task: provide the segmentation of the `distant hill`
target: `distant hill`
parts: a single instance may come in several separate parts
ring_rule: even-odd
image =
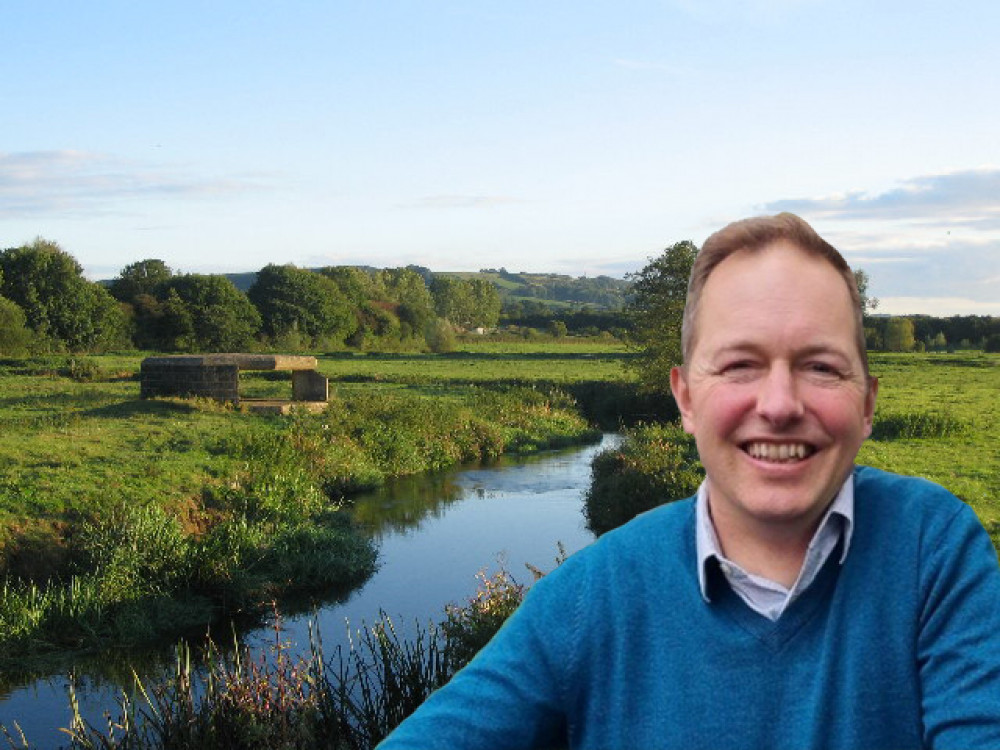
[[[602,310],[618,310],[622,308],[627,298],[630,285],[627,281],[608,276],[582,277],[551,273],[512,273],[502,269],[483,269],[477,272],[434,272],[425,267],[410,265],[409,268],[422,275],[428,284],[435,275],[486,279],[496,286],[504,303],[525,302],[542,303],[548,307],[557,308],[586,306]],[[257,272],[223,273],[239,290],[246,292],[256,280]],[[369,266],[356,266],[362,270],[373,271],[380,269]],[[113,279],[105,279],[97,282],[107,286],[113,283]],[[319,271],[319,267],[308,270]]]
[[[483,269],[478,272],[433,272],[423,267],[411,266],[429,282],[433,275],[452,276],[464,278],[482,278],[488,280],[498,288],[503,302],[530,301],[541,302],[549,306],[560,307],[586,305],[601,309],[619,309],[623,306],[630,286],[628,282],[608,276],[580,277],[551,273],[512,273],[502,269]],[[251,287],[257,276],[256,272],[223,274],[239,289],[246,291]],[[378,270],[371,267],[360,267],[367,271]]]
[[[550,273],[512,273],[502,269],[483,269],[476,273],[466,273],[456,274],[467,278],[477,276],[491,281],[500,291],[503,301],[535,301],[589,305],[604,309],[619,309],[624,305],[630,286],[627,281],[607,276],[581,277]]]

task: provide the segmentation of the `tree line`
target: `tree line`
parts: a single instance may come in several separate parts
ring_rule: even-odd
[[[40,351],[96,352],[126,348],[176,352],[235,351],[264,346],[288,350],[360,348],[448,348],[456,331],[496,326],[502,305],[496,287],[484,279],[434,275],[430,280],[412,268],[374,269],[340,266],[311,270],[273,263],[260,270],[246,293],[221,274],[177,274],[160,259],[148,259],[129,264],[108,285],[87,280],[79,263],[55,242],[37,238],[33,243],[0,251],[0,354]]]
[[[436,274],[420,266],[385,269],[339,266],[311,269],[272,263],[254,274],[239,274],[243,289],[228,275],[174,273],[162,260],[148,259],[129,264],[109,284],[87,281],[78,262],[56,243],[40,238],[31,243],[0,251],[0,355],[39,351],[97,352],[131,348],[170,352],[233,351],[264,347],[290,351],[309,349],[450,350],[457,332],[502,324],[525,335],[609,335],[634,341],[643,353],[645,377],[666,384],[669,367],[679,360],[680,317],[686,295],[687,278],[698,248],[690,241],[677,242],[624,281],[601,277],[575,280],[555,274],[512,274],[503,269],[485,269],[476,274]],[[868,274],[858,269],[855,278],[865,311],[865,330],[868,349],[886,351],[948,351],[958,349],[1000,350],[1000,318],[988,316],[875,316],[878,300],[868,294]],[[532,284],[538,297],[524,296]]]

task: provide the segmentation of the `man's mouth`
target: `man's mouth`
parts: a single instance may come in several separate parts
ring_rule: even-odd
[[[817,450],[812,445],[800,442],[775,443],[769,442],[749,442],[742,446],[744,451],[754,459],[771,462],[782,463],[791,463],[803,460],[811,456]]]

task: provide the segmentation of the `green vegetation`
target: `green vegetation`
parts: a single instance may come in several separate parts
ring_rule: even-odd
[[[210,402],[172,399],[137,401],[136,356],[10,360],[0,364],[0,463],[5,467],[0,486],[6,585],[0,594],[5,652],[76,648],[108,639],[151,638],[167,620],[175,625],[215,617],[236,603],[260,613],[260,603],[290,591],[292,582],[312,592],[362,576],[371,558],[344,512],[352,493],[395,474],[419,472],[510,450],[533,450],[578,439],[589,430],[577,410],[594,410],[597,402],[618,415],[638,397],[633,373],[622,366],[633,355],[624,348],[562,338],[539,349],[520,342],[478,341],[451,355],[339,355],[320,358],[320,370],[331,378],[331,406],[324,414],[261,418]],[[509,579],[489,579],[472,602],[446,610],[444,621],[405,639],[387,618],[361,631],[352,650],[327,666],[318,645],[310,657],[292,662],[278,636],[267,654],[215,655],[205,679],[191,671],[189,652],[181,651],[173,680],[147,688],[140,704],[124,701],[116,737],[78,722],[72,726],[74,747],[233,747],[254,746],[370,748],[485,643],[519,602],[524,588]],[[871,371],[882,381],[873,437],[862,448],[859,462],[936,480],[971,504],[1000,546],[1000,404],[996,402],[1000,360],[995,354],[872,354]],[[586,509],[588,523],[599,533],[656,504],[693,493],[701,476],[690,438],[674,425],[668,407],[663,422],[627,430],[624,445],[598,458]],[[252,373],[243,391],[287,395],[288,382],[269,373]]]
[[[389,477],[422,472],[514,451],[534,451],[578,441],[593,434],[569,395],[549,387],[497,386],[470,379],[443,387],[425,376],[392,382],[384,375],[366,383],[335,383],[328,408],[321,414],[295,413],[291,418],[255,416],[211,401],[174,399],[138,400],[137,357],[11,359],[0,365],[0,464],[5,467],[0,483],[0,563],[7,580],[0,593],[0,660],[10,662],[50,651],[137,642],[211,621],[236,610],[255,613],[263,603],[295,591],[313,592],[355,584],[371,571],[375,553],[344,512],[351,494],[377,485]],[[264,378],[247,386],[287,390],[288,384]]]
[[[353,648],[328,664],[318,639],[313,637],[309,655],[292,660],[283,637],[280,617],[274,616],[274,641],[259,655],[238,644],[228,656],[209,640],[205,647],[206,669],[200,673],[192,669],[192,649],[183,643],[178,646],[173,676],[150,687],[137,682],[137,699],[121,695],[119,716],[109,720],[106,728],[95,727],[82,720],[71,692],[73,712],[67,729],[73,750],[124,748],[139,750],[275,748],[369,750],[419,706],[435,688],[440,687],[477,652],[521,602],[525,588],[504,571],[488,578],[481,573],[479,592],[464,605],[449,605],[444,622],[426,629],[417,624],[413,637],[404,639],[390,618],[383,614],[375,624],[357,631]],[[26,738],[12,739],[17,727],[0,726],[11,747],[30,747]]]
[[[639,378],[647,389],[669,396],[670,368],[682,363],[682,325],[688,282],[698,249],[691,241],[682,241],[671,246],[632,277],[634,294],[628,308],[635,320],[633,337],[641,352],[636,368]]]
[[[603,452],[596,457],[592,466],[592,482],[585,499],[584,511],[589,529],[598,535],[617,527],[639,514],[671,500],[688,497],[696,491],[704,475],[692,437],[675,425],[644,425],[625,432],[624,441],[619,448]]]

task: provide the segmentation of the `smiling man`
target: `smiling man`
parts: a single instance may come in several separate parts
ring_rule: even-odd
[[[696,258],[690,281],[683,330],[684,365],[673,370],[670,383],[686,430],[694,435],[707,476],[696,497],[664,505],[607,534],[538,582],[488,647],[386,740],[384,748],[707,748],[843,748],[1000,748],[1000,569],[990,539],[970,508],[936,484],[853,465],[859,448],[871,430],[878,384],[868,373],[858,294],[851,271],[839,253],[796,216],[785,214],[736,222],[709,238]]]

